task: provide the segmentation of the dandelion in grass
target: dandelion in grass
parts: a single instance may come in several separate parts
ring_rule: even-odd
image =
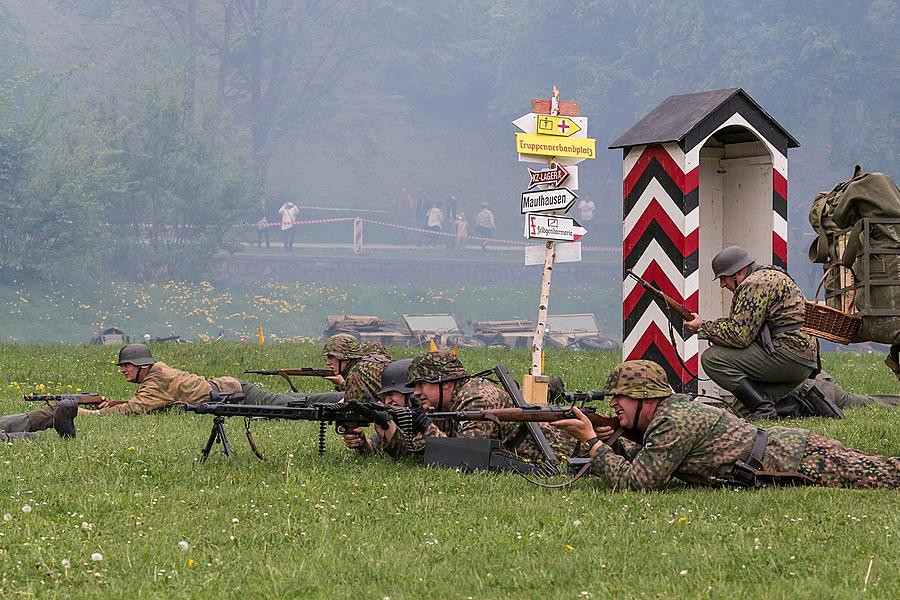
[[[190,547],[189,543],[185,540],[182,540],[178,542],[178,546],[181,551],[187,551]]]
[[[68,569],[67,570],[71,568],[71,563],[69,559],[62,559],[61,561],[61,565],[64,569]]]
[[[81,525],[81,529],[85,531],[92,531],[94,526],[90,523],[86,522],[82,522]]]
[[[12,520],[13,518],[12,514],[8,513],[5,513],[3,516],[3,520],[4,522],[8,522]]]
[[[102,554],[98,552],[96,552],[91,555],[91,560],[94,562],[100,562],[104,560],[104,558]]]
[[[27,514],[32,512],[32,507],[28,504],[26,504],[22,506],[21,510],[22,512]]]

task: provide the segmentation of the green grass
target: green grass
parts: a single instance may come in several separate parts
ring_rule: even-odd
[[[230,462],[217,455],[202,466],[193,463],[209,431],[210,418],[174,413],[130,418],[79,416],[79,437],[66,443],[50,431],[37,444],[0,445],[0,515],[11,514],[11,521],[0,520],[0,597],[287,598],[781,598],[899,597],[900,500],[896,491],[849,491],[805,488],[758,491],[734,491],[677,488],[655,493],[611,493],[589,479],[559,491],[541,490],[510,474],[463,474],[376,459],[362,460],[344,450],[335,434],[329,434],[327,454],[318,458],[313,424],[258,422],[253,429],[267,461],[251,456],[237,419],[226,423],[237,457]],[[0,345],[0,362],[5,388],[0,407],[4,413],[27,409],[19,396],[43,382],[45,389],[80,387],[121,399],[132,389],[113,369],[115,348]],[[154,348],[160,360],[203,374],[235,374],[249,367],[319,365],[318,347],[310,344],[267,345],[197,344]],[[803,424],[865,450],[900,455],[900,410],[855,409],[842,421],[808,420]],[[556,351],[547,354],[547,371],[564,376],[570,388],[599,388],[618,355]],[[891,393],[898,385],[868,365],[877,359],[827,356],[826,368],[857,391]],[[520,375],[530,358],[525,352],[464,351],[463,359],[472,371],[503,361]],[[284,388],[279,380],[258,378],[273,388]],[[308,389],[326,389],[319,382],[303,381]],[[871,559],[873,567],[864,593],[864,580]]]

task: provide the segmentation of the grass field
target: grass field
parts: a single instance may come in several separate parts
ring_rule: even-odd
[[[66,442],[47,432],[39,443],[0,445],[0,597],[83,598],[533,598],[900,598],[900,498],[897,491],[849,491],[805,488],[758,491],[701,490],[678,487],[657,493],[611,493],[589,479],[557,492],[535,488],[517,476],[506,474],[464,474],[353,456],[330,433],[326,455],[317,457],[314,425],[279,422],[255,423],[254,434],[268,460],[260,462],[250,454],[238,420],[226,423],[237,457],[231,462],[218,455],[202,466],[193,463],[209,432],[210,418],[174,413],[129,418],[80,415],[78,438]],[[4,381],[0,413],[24,411],[21,393],[81,388],[124,399],[132,388],[114,370],[115,347],[0,345],[0,367]],[[246,368],[320,365],[317,345],[196,344],[156,346],[155,355],[171,365],[207,375],[236,374]],[[867,451],[900,455],[900,410],[855,409],[842,421],[809,420],[804,425]],[[896,393],[899,387],[876,357],[826,356],[826,366],[846,387],[862,392]],[[548,352],[546,370],[563,376],[571,390],[598,388],[619,355]],[[463,351],[464,362],[475,371],[503,362],[520,375],[530,357],[523,351]],[[326,390],[320,382],[304,381],[308,389]],[[280,390],[280,381],[258,379]]]

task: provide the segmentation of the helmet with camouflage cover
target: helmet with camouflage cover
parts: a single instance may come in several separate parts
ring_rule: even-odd
[[[361,354],[365,356],[372,355],[381,355],[390,357],[389,351],[385,345],[378,341],[372,340],[368,340],[360,343],[360,348]]]
[[[406,384],[407,375],[412,359],[403,359],[394,361],[385,366],[381,374],[381,388],[378,392],[379,395],[385,394],[389,392],[399,392],[403,394],[408,394],[413,391],[411,387]]]
[[[354,337],[348,334],[337,334],[328,338],[325,343],[322,352],[323,356],[333,356],[339,360],[352,360],[361,358],[363,354],[360,342]]]
[[[442,350],[427,352],[413,359],[408,371],[406,379],[406,386],[413,386],[420,382],[433,383],[440,383],[470,377],[458,357],[448,351]]]
[[[658,363],[648,360],[633,360],[620,363],[611,371],[603,391],[608,396],[623,395],[638,399],[648,399],[666,397],[674,393],[668,382],[664,369]]]
[[[121,348],[118,355],[117,365],[130,364],[138,366],[154,365],[155,361],[152,356],[150,349],[145,344],[128,344]]]
[[[712,260],[711,264],[715,279],[728,276],[732,276],[745,267],[749,266],[755,262],[746,250],[739,246],[734,245],[725,248],[717,254]]]

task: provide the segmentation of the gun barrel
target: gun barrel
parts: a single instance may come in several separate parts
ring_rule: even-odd
[[[569,407],[551,407],[509,408],[491,409],[476,411],[453,411],[428,413],[432,420],[470,421],[528,422],[550,422],[577,417]],[[596,426],[607,426],[615,429],[619,427],[618,420],[612,417],[601,415],[589,408],[582,408],[582,413]]]

